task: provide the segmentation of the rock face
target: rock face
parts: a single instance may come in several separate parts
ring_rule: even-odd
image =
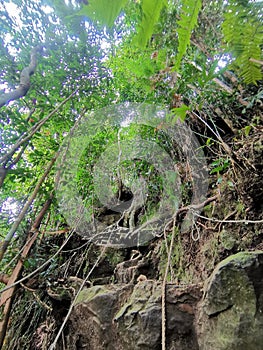
[[[167,284],[166,289],[166,350],[258,350],[263,348],[263,252],[236,253],[219,264],[206,284],[203,299],[200,285],[181,287],[174,284]],[[161,350],[161,303],[162,287],[160,282],[143,279],[136,284],[118,284],[95,286],[84,289],[80,294],[73,311],[68,328],[69,332],[65,340],[67,349],[110,350]]]
[[[214,271],[208,282],[204,291],[205,296],[200,308],[198,338],[201,350],[207,350],[263,350],[263,252],[248,252],[246,253],[241,253],[231,256],[220,263]]]
[[[159,350],[161,346],[161,283],[149,280],[145,280],[133,285],[119,285],[96,286],[82,290],[71,317],[70,332],[68,336],[68,344],[67,349],[130,350]],[[198,345],[194,328],[194,313],[196,305],[201,296],[200,287],[183,288],[179,288],[175,285],[168,285],[166,297],[167,337],[167,349],[175,349],[179,350],[198,349]]]

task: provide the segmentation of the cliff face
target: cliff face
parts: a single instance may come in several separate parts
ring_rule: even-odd
[[[162,287],[160,283],[150,280],[146,280],[133,285],[122,285],[122,284],[102,286],[96,286],[83,290],[76,304],[71,318],[70,333],[68,337],[69,349],[97,349],[101,350],[108,349],[123,349],[127,350],[142,349],[160,349],[161,343],[161,327],[162,323],[161,310],[161,303]],[[183,289],[173,284],[167,286],[166,292],[167,342],[167,349],[198,349],[198,346],[194,324],[197,303],[201,296],[200,287],[196,286],[190,287]]]
[[[172,284],[166,285],[166,300],[165,304],[166,318],[166,350],[208,350],[212,349],[221,350],[258,350],[262,349],[263,336],[262,332],[263,320],[263,252],[248,252],[235,254],[224,260],[219,264],[204,285],[193,285],[185,287]],[[101,350],[156,350],[161,349],[162,309],[161,301],[162,297],[162,287],[160,282],[141,278],[136,284],[126,284],[122,283],[92,286],[83,290],[80,294],[73,310],[68,327],[69,332],[66,338],[66,348],[70,350],[80,349]]]
[[[146,245],[119,249],[108,246],[105,248],[88,242],[81,236],[74,234],[48,268],[27,281],[17,292],[12,315],[12,321],[5,346],[5,350],[22,349],[46,350],[53,346],[58,350],[93,349],[106,350],[161,349],[163,320],[162,315],[162,283],[164,279],[173,283],[166,283],[165,313],[166,317],[165,330],[166,350],[215,350],[262,350],[263,270],[262,266],[263,242],[262,218],[262,132],[259,128],[244,142],[236,143],[237,150],[234,172],[230,169],[222,174],[213,175],[209,197],[213,199],[216,192],[216,200],[205,206],[192,231],[183,234],[169,228],[165,236],[157,236]],[[37,258],[40,251],[46,260],[64,244],[64,234],[58,233],[54,235],[47,235],[41,244],[41,251],[37,245],[33,252]],[[54,340],[69,313],[73,301],[84,279],[86,284],[73,307],[73,311],[56,344]],[[99,219],[110,225],[115,218],[113,213],[106,210],[99,214]],[[178,221],[179,227],[184,217],[183,214]],[[173,247],[168,261],[169,246]],[[170,270],[166,279],[165,274],[167,266]],[[31,271],[36,267],[32,266],[24,274]],[[172,244],[172,236],[176,233]]]

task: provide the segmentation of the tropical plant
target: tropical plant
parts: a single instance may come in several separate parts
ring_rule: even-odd
[[[226,8],[222,28],[226,44],[233,56],[233,67],[237,67],[241,75],[246,83],[256,83],[257,81],[262,79],[262,61],[260,61],[262,57],[262,50],[261,50],[263,42],[262,37],[263,26],[262,19],[263,12],[260,3],[253,3],[249,1],[240,1],[230,0]]]

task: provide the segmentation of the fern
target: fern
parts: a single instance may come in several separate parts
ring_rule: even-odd
[[[116,18],[117,18],[120,13],[122,9],[126,4],[128,0],[89,0],[88,5],[84,5],[75,15],[82,16],[86,16],[90,18],[95,21],[99,21],[102,25],[107,25],[108,27],[112,27]]]
[[[253,13],[253,8],[249,5],[243,6],[235,2],[231,2],[228,6],[224,17],[224,21],[222,25],[222,30],[226,44],[234,59],[233,66],[237,67],[245,83],[252,83],[256,84],[258,80],[262,80],[262,74],[260,66],[256,63],[250,61],[250,57],[257,60],[261,59],[261,46],[263,42],[262,37],[263,25],[256,13]]]
[[[142,10],[143,16],[142,21],[140,24],[139,31],[137,35],[135,37],[133,41],[135,45],[140,47],[143,48],[145,47],[153,32],[154,26],[157,23],[160,16],[161,11],[163,7],[167,6],[167,0],[142,0],[141,8]]]
[[[98,21],[100,24],[105,25],[112,27],[116,18],[117,18],[121,11],[127,4],[129,0],[89,0],[87,5],[82,6],[81,10],[74,14],[76,16],[86,16],[90,18],[95,21]],[[139,26],[139,31],[136,35],[133,42],[136,46],[143,48],[145,47],[153,32],[154,25],[156,24],[160,16],[161,11],[163,7],[167,5],[168,0],[142,0],[141,3],[142,16],[142,20]]]
[[[197,23],[199,11],[200,11],[202,4],[201,0],[184,0],[182,4],[181,14],[180,15],[180,19],[177,24],[179,28],[177,29],[179,45],[178,43],[178,51],[175,64],[175,69],[178,70],[180,66],[182,59],[186,52],[187,48],[189,45],[192,31]]]

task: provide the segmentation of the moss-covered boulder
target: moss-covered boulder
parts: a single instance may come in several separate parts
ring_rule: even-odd
[[[263,252],[240,252],[222,261],[216,268],[206,284],[199,320],[199,342],[201,350],[263,350]]]

